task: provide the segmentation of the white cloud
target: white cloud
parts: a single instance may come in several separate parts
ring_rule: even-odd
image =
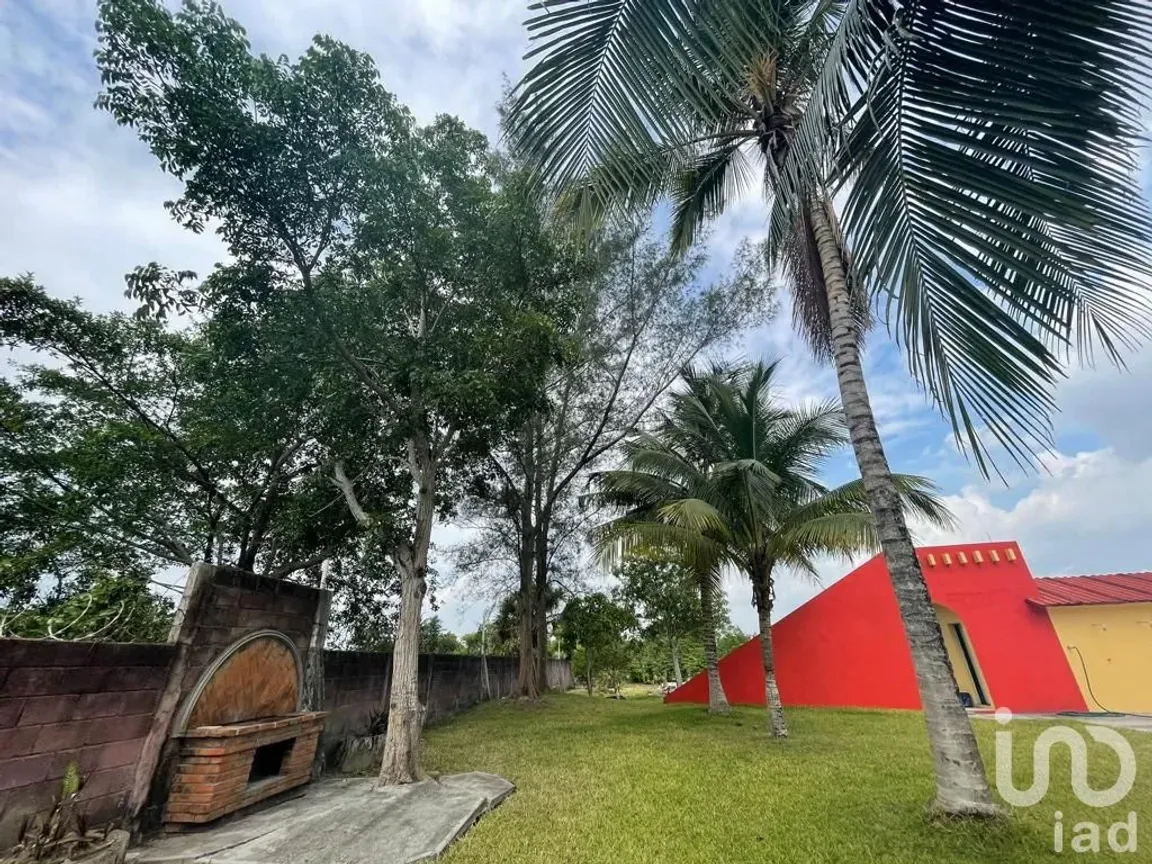
[[[1129,459],[1109,448],[1072,454],[1054,453],[1042,457],[1046,473],[1032,481],[1031,489],[1012,504],[997,504],[986,488],[968,487],[944,500],[961,524],[957,531],[947,532],[928,526],[916,526],[920,544],[1014,539],[1018,541],[1035,575],[1069,574],[1152,569],[1152,554],[1146,541],[1152,517],[1152,457]]]

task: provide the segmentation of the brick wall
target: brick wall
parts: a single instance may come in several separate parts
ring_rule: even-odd
[[[244,635],[261,629],[275,629],[287,635],[295,644],[302,658],[306,656],[312,633],[313,622],[322,594],[317,590],[300,584],[221,567],[215,569],[206,590],[205,596],[193,622],[192,647],[182,687],[185,694],[193,687],[205,669],[228,646]]]
[[[383,653],[340,651],[325,651],[324,710],[328,711],[321,745],[328,754],[342,738],[363,734],[371,717],[384,703],[391,671],[391,655]],[[427,706],[426,722],[435,723],[484,700],[480,657],[465,655],[420,655],[420,700]],[[487,657],[489,684],[492,698],[504,698],[514,690],[518,671],[517,657]],[[564,690],[574,685],[569,661],[549,659],[549,684],[554,689]]]
[[[170,645],[64,642],[0,638],[0,850],[13,844],[25,815],[48,809],[59,792],[68,763],[76,762],[86,782],[79,798],[85,802],[83,813],[95,823],[116,818],[131,785],[133,770],[152,722],[154,707],[166,680],[174,649]]]
[[[81,795],[89,821],[96,824],[122,819],[137,761],[156,766],[142,824],[155,827],[168,794],[175,755],[174,740],[166,740],[176,706],[184,702],[206,668],[232,643],[255,630],[276,629],[291,639],[306,662],[314,622],[323,601],[323,592],[298,584],[225,568],[210,568],[201,595],[178,628],[184,644],[122,644],[0,639],[0,851],[12,845],[24,817],[50,808],[69,763],[76,762],[87,780]],[[330,711],[323,730],[326,749],[347,736],[362,733],[370,715],[385,702],[391,665],[389,654],[329,651],[324,656],[325,710]],[[484,699],[480,657],[423,655],[420,659],[420,698],[428,707],[428,721],[434,723]],[[488,668],[491,696],[500,699],[513,691],[517,672],[516,658],[489,657]],[[548,668],[551,687],[564,690],[573,683],[568,662],[553,660]],[[186,660],[185,668],[168,684],[170,666],[177,668]],[[143,744],[150,734],[151,762]]]

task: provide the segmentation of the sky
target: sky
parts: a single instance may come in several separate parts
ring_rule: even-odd
[[[93,64],[95,0],[0,0],[0,275],[31,273],[53,294],[80,297],[93,310],[125,309],[123,274],[148,261],[204,273],[227,254],[216,236],[190,234],[171,221],[161,205],[178,194],[178,183],[164,175],[134,135],[91,107],[100,84]],[[871,339],[865,369],[893,470],[927,475],[940,486],[959,524],[954,532],[917,528],[918,543],[1018,540],[1035,576],[1152,570],[1152,347],[1128,359],[1128,370],[1072,368],[1059,389],[1056,448],[1040,456],[1042,470],[1028,474],[1003,465],[1009,483],[984,481],[951,443],[950,431],[908,376],[901,357],[880,332]],[[503,90],[523,72],[525,0],[223,0],[228,13],[245,26],[256,50],[297,57],[316,33],[326,33],[374,56],[386,85],[424,121],[448,112],[495,137],[497,102]],[[820,400],[836,395],[832,373],[814,363],[791,331],[787,309],[743,337],[730,353],[747,359],[782,359],[788,397]],[[743,237],[763,237],[766,211],[762,200],[739,201],[717,224],[710,240],[718,268]],[[474,629],[487,603],[458,579],[441,592],[441,616],[446,626],[458,632]],[[748,633],[756,628],[749,587],[733,576],[727,586],[734,622]],[[821,588],[784,572],[777,590],[779,612],[784,615]],[[851,569],[844,561],[821,564],[821,582],[825,587]],[[853,476],[847,453],[833,465],[830,478],[837,483]],[[443,525],[435,539],[440,550],[448,547],[459,532]]]

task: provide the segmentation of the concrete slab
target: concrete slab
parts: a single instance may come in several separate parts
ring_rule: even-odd
[[[1140,714],[1061,712],[1059,713],[1013,713],[1013,719],[1061,723],[1073,722],[1091,725],[1102,725],[1142,732],[1152,732],[1152,716]],[[996,720],[995,713],[988,711],[969,712],[969,716],[975,719]]]
[[[373,779],[365,778],[320,781],[308,787],[304,795],[259,812],[233,817],[220,824],[162,838],[130,851],[128,860],[137,864],[408,864],[437,858],[483,814],[503,801],[514,789],[514,785],[496,775],[474,772],[375,791]]]

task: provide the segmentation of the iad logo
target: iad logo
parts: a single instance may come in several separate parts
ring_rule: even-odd
[[[1033,777],[1031,786],[1022,790],[1016,788],[1013,782],[1013,733],[1006,729],[997,731],[995,739],[996,782],[999,793],[1010,804],[1017,807],[1030,807],[1039,803],[1048,792],[1050,781],[1050,752],[1054,744],[1062,743],[1068,746],[1071,758],[1071,787],[1078,800],[1091,807],[1102,808],[1117,804],[1131,791],[1136,775],[1135,754],[1126,739],[1116,729],[1089,724],[1084,728],[1095,741],[1109,746],[1118,756],[1120,767],[1119,776],[1109,789],[1093,790],[1088,783],[1088,744],[1077,731],[1067,726],[1058,725],[1047,728],[1035,740],[1033,748]],[[1107,841],[1115,852],[1136,851],[1136,814],[1133,810],[1125,822],[1117,822],[1107,829]],[[1073,828],[1071,847],[1076,852],[1099,851],[1101,827],[1096,823],[1079,821]],[[1063,851],[1063,816],[1058,810],[1055,814],[1054,849],[1058,852]],[[1011,710],[1003,708],[996,710],[996,720],[1006,727],[1013,718]]]

